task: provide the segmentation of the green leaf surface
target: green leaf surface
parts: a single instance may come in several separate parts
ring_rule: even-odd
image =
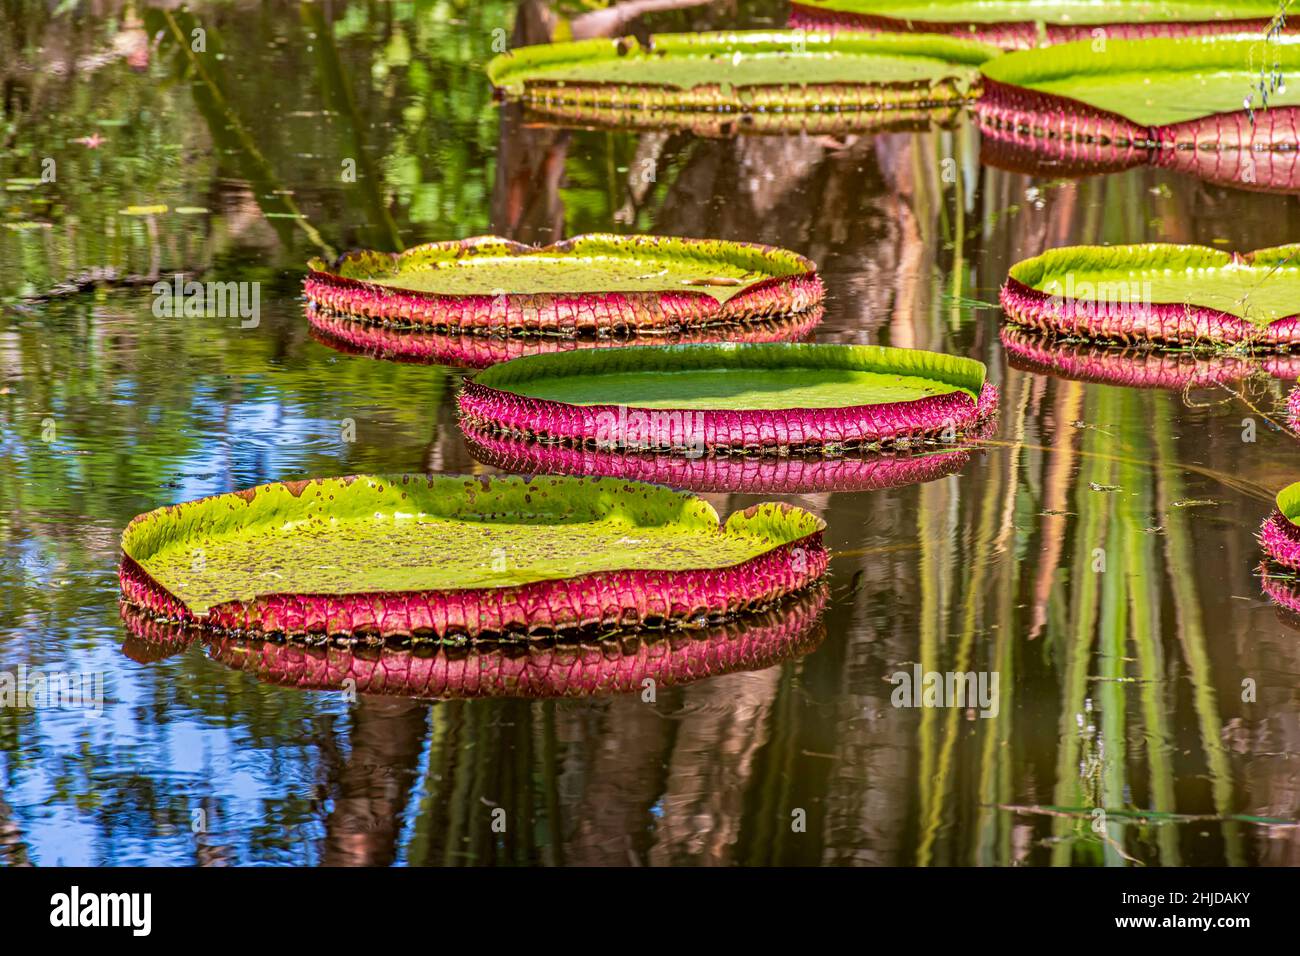
[[[1012,266],[1010,276],[1037,290],[1077,302],[1115,305],[1185,304],[1220,310],[1262,327],[1280,318],[1300,314],[1300,244],[1259,251],[1246,258],[1204,246],[1165,244],[1142,244],[1115,246],[1079,246],[1058,248]]]
[[[220,603],[273,593],[332,594],[502,587],[618,570],[675,570],[732,566],[821,529],[821,520],[806,512],[768,503],[751,514],[737,513],[721,528],[715,511],[703,498],[653,485],[611,479],[436,476],[398,476],[323,479],[300,484],[278,483],[165,508],[137,517],[123,533],[122,550],[197,615]]]
[[[1141,125],[1166,125],[1244,109],[1247,98],[1253,95],[1252,106],[1257,112],[1268,106],[1300,106],[1300,82],[1285,83],[1300,67],[1300,36],[1285,35],[1266,41],[1261,37],[1222,36],[1107,41],[1101,49],[1088,40],[1007,54],[984,65],[983,73],[991,79],[1077,100],[1119,115]],[[1281,73],[1284,83],[1264,97],[1259,85],[1269,86],[1274,73]]]
[[[871,346],[780,344],[743,345],[687,345],[664,347],[636,347],[535,355],[494,366],[477,375],[480,384],[534,398],[580,405],[618,404],[644,408],[755,410],[842,407],[914,400],[961,390],[976,398],[984,380],[984,365],[974,360],[922,351]]]

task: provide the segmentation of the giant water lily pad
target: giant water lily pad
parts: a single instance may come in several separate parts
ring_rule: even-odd
[[[1300,84],[1285,82],[1300,66],[1300,37],[1288,35],[1270,38],[1230,36],[1107,42],[1100,48],[1088,41],[1010,54],[984,64],[985,92],[977,107],[983,134],[997,147],[993,161],[1012,166],[1059,164],[1063,173],[1112,171],[1149,163],[1247,189],[1300,190],[1300,165],[1294,132],[1300,115]]]
[[[397,254],[364,251],[347,254],[332,268],[313,258],[305,285],[306,295],[319,309],[389,326],[471,332],[534,332],[555,334],[695,328],[712,324],[754,320],[804,311],[820,302],[824,292],[814,264],[796,253],[760,244],[650,236],[587,235],[536,248],[492,236],[421,245]]]
[[[913,0],[797,0],[792,4],[791,26],[815,29],[846,28],[879,31],[910,31],[968,37],[1006,49],[1019,49],[1078,40],[1160,37],[1229,32],[1263,32],[1280,9],[1276,0],[1242,0],[1228,4],[1218,0],[972,0],[938,3]]]
[[[506,472],[522,474],[554,474],[607,477],[651,482],[698,493],[795,494],[878,491],[933,481],[957,473],[967,465],[973,454],[973,442],[964,442],[951,449],[900,453],[824,456],[778,456],[722,455],[691,457],[679,454],[642,454],[596,449],[475,432],[467,440],[468,451],[476,460]]]
[[[1300,572],[1300,481],[1283,488],[1276,497],[1276,510],[1264,521],[1259,537],[1264,550],[1270,559],[1285,568]]]
[[[213,659],[271,685],[316,690],[350,690],[364,694],[426,699],[591,697],[643,692],[647,678],[660,687],[680,685],[722,674],[771,667],[815,649],[825,634],[820,618],[828,596],[822,584],[767,608],[702,628],[633,631],[618,630],[579,640],[556,638],[527,641],[477,641],[462,648],[422,648],[392,641],[376,648],[352,642],[277,640],[203,631],[153,619],[126,606],[121,613],[130,635],[123,651],[138,661],[153,661],[184,650],[198,638]]]
[[[1199,246],[1160,244],[1061,247],[1014,265],[1001,292],[1001,302],[1010,321],[1054,334],[1084,338],[1182,345],[1237,345],[1270,349],[1291,347],[1300,342],[1300,245],[1288,245],[1241,255]]]
[[[493,366],[471,379],[459,395],[462,426],[471,437],[497,434],[613,450],[660,452],[698,456],[723,452],[789,453],[804,450],[850,450],[917,439],[955,438],[987,417],[996,405],[996,392],[985,382],[985,366],[974,360],[923,351],[866,346],[788,344],[746,344],[624,348],[532,356]]]
[[[128,602],[168,618],[229,630],[299,634],[478,636],[486,634],[540,633],[659,620],[676,621],[725,615],[770,602],[819,578],[825,566],[820,519],[798,509],[769,503],[733,515],[723,526],[707,501],[656,486],[618,481],[556,477],[479,479],[459,476],[360,476],[273,484],[156,510],[135,518],[123,532],[121,585]]]
[[[537,116],[583,124],[644,127],[685,126],[703,133],[802,130],[818,132],[844,131],[949,117],[977,93],[978,65],[997,50],[966,40],[938,37],[806,33],[801,30],[654,35],[644,45],[631,37],[529,46],[495,57],[488,66],[488,77],[506,96],[524,101]]]

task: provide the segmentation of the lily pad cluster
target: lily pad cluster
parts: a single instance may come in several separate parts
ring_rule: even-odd
[[[400,253],[361,251],[347,254],[331,267],[319,259],[311,260],[304,290],[311,303],[323,311],[390,327],[454,333],[529,333],[557,335],[682,331],[808,312],[821,302],[824,290],[813,263],[795,253],[760,244],[652,236],[586,235],[538,248],[491,236],[417,246]]]

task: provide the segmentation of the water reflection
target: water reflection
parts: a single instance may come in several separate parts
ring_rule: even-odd
[[[363,355],[382,360],[447,365],[477,369],[527,355],[581,349],[655,344],[807,341],[822,318],[823,309],[819,306],[785,319],[736,323],[722,323],[689,330],[607,336],[585,336],[522,334],[518,335],[478,333],[444,334],[355,321],[325,312],[308,305],[305,310],[315,341],[349,355]]]

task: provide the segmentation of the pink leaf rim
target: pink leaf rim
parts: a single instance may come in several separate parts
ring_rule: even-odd
[[[142,565],[123,550],[119,566],[119,585],[124,602],[163,620],[237,634],[313,635],[378,638],[406,637],[444,641],[498,637],[532,638],[599,628],[686,623],[700,619],[722,619],[767,606],[814,583],[825,574],[829,559],[824,543],[824,522],[813,518],[816,530],[731,566],[678,570],[630,569],[535,581],[516,586],[346,593],[268,593],[218,604],[199,615],[152,577]],[[788,503],[769,502],[734,513],[728,521],[751,519],[763,509],[773,509],[783,515],[809,515]],[[434,480],[427,476],[373,476],[392,485],[407,480]],[[159,511],[191,507],[232,495],[215,495]],[[296,495],[313,481],[279,482]],[[435,476],[491,484],[491,476]],[[152,518],[156,511],[137,516],[123,533],[124,540],[135,524]],[[250,500],[257,488],[233,494]],[[370,476],[347,476],[336,481],[367,480]]]
[[[1178,391],[1241,381],[1259,373],[1280,379],[1300,377],[1300,355],[1251,356],[1247,355],[1215,355],[1163,350],[1149,345],[1123,347],[1061,339],[1017,326],[1007,325],[1001,329],[1000,337],[1010,365],[1018,370],[1051,375],[1070,380],[1134,388]]]
[[[314,341],[343,353],[402,363],[448,365],[477,370],[527,355],[590,348],[620,347],[640,343],[666,344],[725,342],[790,342],[808,339],[823,319],[825,307],[818,305],[789,317],[716,324],[687,329],[673,328],[661,332],[611,336],[504,335],[469,332],[450,334],[388,327],[332,314],[307,305],[306,313]]]
[[[1147,343],[1185,347],[1239,346],[1251,350],[1286,350],[1300,344],[1300,313],[1281,317],[1261,327],[1222,310],[1187,304],[1126,302],[1075,302],[1033,288],[1009,274],[998,295],[1005,315],[1013,323],[1052,336],[1112,341],[1128,345]],[[1249,263],[1263,253],[1277,253],[1277,248],[1233,255],[1234,262]],[[1033,265],[1042,256],[1020,261],[1012,267],[1013,271]]]
[[[760,409],[749,410],[648,408],[608,404],[584,405],[534,398],[483,383],[478,375],[467,380],[457,397],[462,432],[479,440],[489,435],[607,450],[626,451],[647,450],[626,441],[626,429],[618,428],[610,439],[610,421],[669,422],[666,434],[654,435],[654,451],[676,454],[718,453],[780,455],[808,453],[833,454],[903,447],[948,436],[959,439],[981,427],[998,410],[998,389],[983,381],[976,399],[963,390],[907,401],[825,408]],[[875,347],[827,345],[740,345],[734,350],[807,350],[812,357],[820,350],[865,350]],[[605,353],[645,351],[648,358],[663,359],[669,350],[655,347],[634,347]],[[902,349],[877,351],[943,357],[933,353]],[[493,368],[495,372],[510,368],[508,363]],[[690,435],[684,434],[686,421],[691,422]],[[684,350],[708,346],[680,346]]]
[[[568,335],[692,328],[719,323],[737,323],[785,316],[810,309],[824,301],[824,287],[814,262],[793,252],[764,244],[674,237],[586,234],[543,246],[531,246],[494,236],[479,236],[456,241],[427,243],[396,254],[363,250],[346,254],[331,268],[319,259],[312,259],[303,285],[306,298],[321,310],[377,324],[455,332],[503,333],[522,332]],[[588,291],[454,295],[402,289],[340,274],[350,266],[396,268],[404,258],[446,251],[460,258],[484,250],[521,256],[575,252],[591,242],[626,247],[629,251],[666,244],[688,251],[718,247],[763,261],[785,271],[753,282],[723,302],[700,290],[601,292]]]
[[[822,457],[775,457],[715,456],[696,458],[681,456],[594,450],[501,437],[496,435],[466,431],[467,450],[478,462],[511,473],[546,473],[590,477],[606,477],[649,482],[698,493],[787,494],[878,491],[931,482],[962,471],[972,457],[976,446],[960,446],[951,450],[917,454]]]
[[[1251,32],[1263,33],[1270,25],[1269,19],[1257,18],[1223,21],[1179,21],[1078,24],[1044,24],[1041,34],[1037,22],[1031,20],[986,22],[964,21],[927,21],[820,8],[795,1],[791,5],[789,26],[796,29],[837,31],[842,30],[897,33],[915,32],[972,39],[1007,51],[1028,49],[1094,38],[1093,29],[1104,28],[1108,39],[1144,39]]]
[[[642,692],[646,678],[662,687],[683,685],[727,673],[767,669],[810,653],[824,641],[823,613],[829,597],[825,584],[817,584],[766,609],[706,628],[618,633],[579,642],[540,640],[524,644],[494,641],[474,642],[462,648],[440,647],[428,654],[402,646],[362,648],[352,645],[316,645],[209,633],[154,619],[124,605],[121,611],[129,636],[123,652],[143,663],[184,651],[195,639],[203,641],[210,657],[233,669],[249,673],[263,683],[305,690],[338,690],[347,687],[368,695],[423,699],[522,698],[526,699],[589,698]]]

